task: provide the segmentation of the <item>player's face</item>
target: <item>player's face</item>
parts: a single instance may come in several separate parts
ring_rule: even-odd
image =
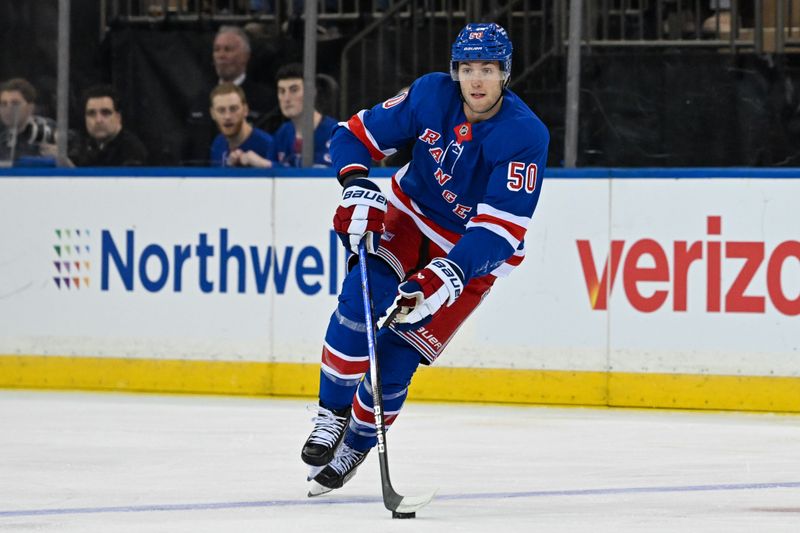
[[[241,99],[237,93],[228,93],[226,94],[218,95],[214,97],[211,109],[211,114],[221,133],[227,137],[234,137],[238,135],[241,130],[248,112],[248,106],[242,103]]]
[[[502,94],[504,79],[498,62],[477,62],[459,62],[458,73],[459,82],[466,105],[469,119],[486,120],[499,111],[499,105],[495,105]]]
[[[213,61],[217,74],[222,81],[232,81],[245,72],[249,58],[249,54],[242,39],[237,35],[233,33],[222,33],[215,38],[213,50]]]
[[[278,80],[277,86],[279,105],[282,113],[286,118],[291,119],[296,118],[302,115],[303,109],[304,83],[302,79],[298,78]]]
[[[17,126],[25,125],[33,112],[33,104],[28,103],[23,96],[21,92],[14,90],[0,92],[0,119],[6,127],[13,127],[16,112]]]
[[[99,142],[103,142],[113,137],[118,134],[122,127],[120,113],[115,109],[113,100],[109,97],[100,97],[98,98],[89,98],[86,103],[85,116],[86,129],[90,136]]]

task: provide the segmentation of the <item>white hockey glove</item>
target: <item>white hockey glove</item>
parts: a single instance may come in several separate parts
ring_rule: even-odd
[[[342,192],[342,199],[333,219],[333,226],[346,248],[357,254],[359,243],[365,235],[370,236],[366,241],[367,251],[372,254],[378,249],[381,236],[384,231],[384,219],[387,208],[387,200],[376,184],[365,178],[358,178],[349,182]]]
[[[430,322],[443,305],[451,306],[464,290],[464,276],[459,266],[446,258],[437,258],[432,261],[423,269],[398,286],[398,295],[387,313],[389,317],[396,311],[393,323],[398,330],[405,331],[414,330]]]

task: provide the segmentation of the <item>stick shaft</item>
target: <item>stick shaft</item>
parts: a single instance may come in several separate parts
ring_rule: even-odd
[[[374,312],[372,303],[367,264],[367,254],[364,240],[359,243],[359,265],[361,277],[362,295],[364,303],[364,307],[370,365],[370,378],[372,386],[373,407],[382,484],[384,503],[387,509],[395,511],[402,500],[402,496],[398,495],[392,486],[389,473],[382,388],[377,350]]]

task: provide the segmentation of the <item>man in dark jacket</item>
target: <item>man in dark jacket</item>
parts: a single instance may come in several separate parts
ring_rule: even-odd
[[[70,151],[70,161],[77,166],[141,166],[147,164],[147,150],[137,136],[123,127],[118,98],[114,90],[109,86],[95,86],[86,91],[84,99],[84,110],[86,134]]]

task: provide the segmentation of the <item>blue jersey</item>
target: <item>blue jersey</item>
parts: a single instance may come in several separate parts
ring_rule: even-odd
[[[275,151],[273,158],[278,164],[287,167],[302,167],[302,142],[296,139],[296,131],[292,121],[287,121],[279,127],[275,134]],[[328,116],[323,116],[320,122],[314,130],[314,161],[313,166],[331,167],[332,163],[330,153],[330,142],[331,134],[337,123],[334,119]]]
[[[334,130],[331,151],[335,170],[346,173],[360,167],[368,169],[372,160],[378,160],[413,142],[412,160],[392,177],[391,203],[412,218],[425,235],[447,252],[447,257],[460,266],[467,279],[486,274],[505,276],[524,258],[524,236],[538,201],[545,170],[549,139],[548,129],[522,100],[508,89],[504,90],[500,111],[490,119],[472,124],[467,122],[458,84],[445,74],[433,73],[417,79],[410,89],[368,110],[363,110]]]
[[[252,151],[265,158],[270,159],[274,149],[274,141],[272,136],[263,130],[254,127],[250,135],[238,148],[244,152]],[[230,150],[227,140],[223,134],[218,134],[212,144],[210,151],[211,166],[218,166],[222,167],[227,166],[227,161]]]

